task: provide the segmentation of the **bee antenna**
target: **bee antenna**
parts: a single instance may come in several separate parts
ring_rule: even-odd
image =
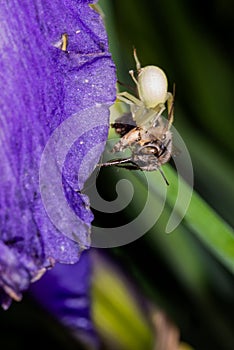
[[[169,186],[169,182],[168,182],[166,177],[164,173],[160,167],[159,169],[158,169],[164,180],[167,186]]]

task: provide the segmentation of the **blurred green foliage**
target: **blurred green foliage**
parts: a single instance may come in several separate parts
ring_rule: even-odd
[[[119,81],[132,85],[128,71],[135,68],[132,53],[133,46],[137,48],[138,55],[143,66],[150,64],[158,65],[166,71],[169,81],[169,91],[176,83],[175,118],[174,124],[188,147],[192,160],[195,179],[192,202],[183,221],[171,235],[165,235],[165,228],[172,206],[174,184],[177,180],[173,170],[166,166],[166,173],[172,188],[168,190],[168,199],[162,215],[156,224],[145,236],[126,246],[109,250],[110,254],[134,279],[145,296],[166,310],[180,329],[182,339],[197,349],[233,349],[234,299],[234,280],[233,276],[234,260],[234,239],[231,227],[234,223],[233,201],[234,197],[233,170],[233,98],[234,74],[233,70],[234,52],[233,48],[234,20],[233,2],[229,0],[203,1],[168,0],[143,2],[138,0],[100,0],[99,3],[104,11],[111,52],[117,67],[117,73]],[[138,182],[137,177],[132,173],[123,177],[132,178],[137,193],[132,205],[121,215],[127,219],[131,219],[141,205],[146,191]],[[111,200],[111,193],[115,193],[115,176],[117,182],[121,172],[109,170],[100,185],[106,198]],[[152,175],[151,185],[158,187],[158,177]],[[100,218],[99,224],[109,220],[107,216]],[[105,180],[113,178],[113,183]]]

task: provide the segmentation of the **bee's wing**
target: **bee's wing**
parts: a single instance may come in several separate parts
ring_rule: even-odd
[[[179,156],[181,154],[181,150],[176,146],[173,144],[172,143],[172,148],[171,155],[174,157]]]
[[[156,111],[152,109],[147,109],[143,106],[138,106],[134,104],[130,106],[132,114],[132,117],[138,127],[143,127],[147,128],[153,126],[158,118],[159,117],[159,113]]]

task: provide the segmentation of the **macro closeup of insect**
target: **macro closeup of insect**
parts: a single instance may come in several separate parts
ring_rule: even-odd
[[[135,48],[134,51],[134,57],[136,64],[137,77],[132,70],[128,71],[137,87],[137,97],[127,92],[118,93],[117,100],[124,102],[130,106],[130,113],[126,114],[116,119],[112,126],[121,138],[115,145],[111,152],[114,153],[123,151],[127,149],[131,151],[131,157],[114,159],[100,165],[104,167],[111,166],[123,167],[127,169],[133,170],[154,171],[159,170],[167,185],[168,183],[160,167],[169,161],[172,153],[172,134],[170,130],[173,121],[174,103],[174,93],[167,92],[168,86],[167,78],[165,74],[159,67],[150,65],[142,68],[137,56]],[[162,113],[167,108],[168,119],[162,118]]]

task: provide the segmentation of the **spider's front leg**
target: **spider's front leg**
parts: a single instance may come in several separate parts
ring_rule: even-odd
[[[125,91],[125,92],[118,93],[117,96],[117,100],[124,102],[129,105],[130,105],[134,104],[140,107],[143,105],[142,101],[137,98],[133,95]]]
[[[173,122],[174,118],[174,106],[175,90],[175,84],[173,87],[173,94],[169,92],[167,94],[167,102],[168,118],[168,128],[169,130]]]

